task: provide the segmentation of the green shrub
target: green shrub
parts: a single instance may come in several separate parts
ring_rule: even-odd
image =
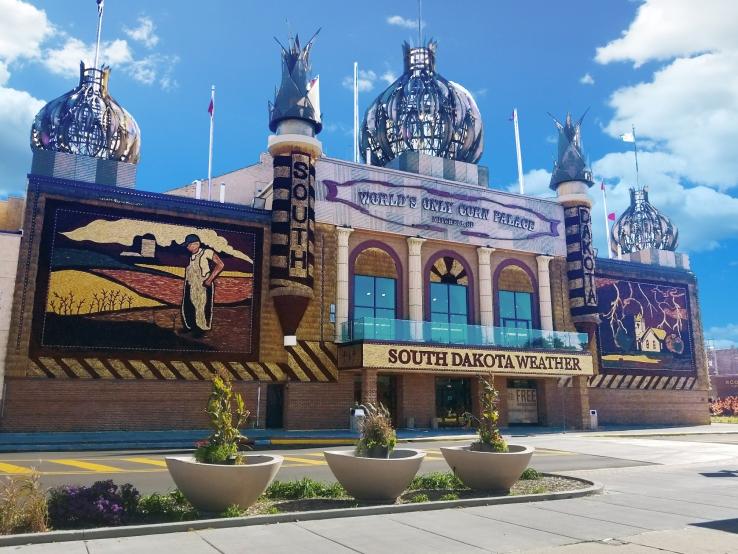
[[[324,483],[305,477],[295,481],[274,481],[267,489],[264,494],[267,498],[275,500],[291,500],[313,498],[339,498],[347,495],[345,490],[339,483]]]
[[[416,503],[429,502],[430,500],[427,494],[417,494],[410,498],[409,502],[412,503]]]
[[[34,532],[43,532],[48,530],[48,506],[45,493],[41,487],[39,473],[33,472],[32,474],[13,477],[7,477],[0,486],[0,534],[12,534]]]
[[[210,419],[210,424],[214,431],[206,441],[198,442],[195,457],[198,462],[216,464],[232,463],[239,464],[243,462],[238,450],[239,444],[247,441],[246,437],[241,435],[239,428],[245,424],[250,414],[246,409],[241,395],[233,392],[231,382],[226,378],[214,376],[212,380],[212,389],[207,405],[206,412]],[[235,401],[235,409],[233,405]]]
[[[480,394],[480,401],[481,417],[478,418],[469,412],[464,413],[463,416],[468,426],[476,422],[479,439],[475,442],[471,444],[471,450],[475,451],[498,452],[508,452],[508,447],[500,432],[498,425],[499,415],[498,407],[499,399],[499,393],[490,380],[485,378],[480,378],[479,382],[482,386]]]
[[[245,512],[242,508],[237,505],[231,505],[224,510],[218,517],[225,518],[232,518],[244,516]]]
[[[522,480],[539,480],[543,478],[543,475],[532,467],[527,467],[523,472],[520,478]]]
[[[263,512],[266,514],[272,515],[281,513],[281,510],[276,506],[270,506]]]
[[[442,495],[438,500],[445,501],[459,500],[459,495],[455,493],[449,493]]]
[[[466,488],[454,473],[450,472],[433,472],[423,475],[417,476],[413,479],[408,487],[409,490],[433,489],[438,490],[453,490],[462,488]]]
[[[154,493],[140,498],[138,502],[137,513],[137,517],[138,521],[148,523],[159,523],[185,521],[196,519],[199,516],[197,512],[178,489],[166,494]]]

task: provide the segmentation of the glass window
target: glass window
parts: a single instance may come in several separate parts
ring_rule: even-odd
[[[430,283],[431,307],[431,340],[435,342],[452,343],[467,343],[468,306],[467,287],[462,285],[439,283]]]
[[[527,292],[518,292],[501,290],[498,294],[500,320],[500,324],[505,330],[503,337],[503,346],[525,347],[530,346],[530,331],[533,327],[532,314],[532,294]]]
[[[358,338],[356,331],[361,331],[361,338],[368,339],[393,339],[394,320],[396,316],[396,280],[391,278],[354,275],[354,308],[353,315],[355,330],[355,337]],[[356,321],[363,319],[363,324]],[[362,325],[361,330],[355,328]]]

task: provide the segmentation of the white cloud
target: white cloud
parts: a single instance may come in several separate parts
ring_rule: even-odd
[[[143,44],[150,49],[156,46],[159,42],[159,38],[155,31],[156,27],[152,19],[146,16],[142,16],[138,18],[138,26],[132,29],[124,27],[123,29],[126,35],[133,40]]]
[[[616,112],[605,130],[614,138],[629,129],[635,123],[637,135],[653,140],[665,150],[681,160],[684,165],[684,176],[694,182],[726,189],[738,185],[738,158],[735,154],[735,146],[738,142],[738,51],[728,51],[678,59],[655,73],[652,81],[618,89],[610,98],[610,105]]]
[[[590,85],[594,85],[595,81],[593,77],[589,73],[585,73],[580,79],[579,81],[581,84]]]
[[[380,76],[380,79],[384,81],[389,85],[390,85],[396,81],[398,77],[395,73],[388,69]]]
[[[79,64],[82,59],[89,68],[94,62],[94,44],[87,44],[75,37],[68,37],[60,48],[50,48],[46,50],[42,63],[52,73],[70,77],[79,74]],[[134,61],[133,54],[126,40],[117,39],[112,41],[102,43],[100,53],[100,63],[117,67],[121,67]]]
[[[378,77],[375,71],[371,70],[362,70],[360,69],[358,73],[358,86],[359,92],[368,92],[373,89]],[[345,76],[342,81],[342,86],[347,89],[353,90],[354,83],[353,76]]]
[[[413,19],[405,18],[399,15],[394,15],[387,17],[386,21],[389,25],[396,26],[409,29],[418,29],[418,19]],[[420,26],[425,27],[425,21],[422,21]]]
[[[649,186],[649,201],[660,211],[671,219],[679,229],[679,251],[703,251],[717,248],[721,241],[738,235],[738,198],[705,186],[689,186],[683,183],[680,177],[683,168],[681,161],[663,152],[644,152],[639,155],[640,182]],[[593,170],[598,179],[604,179],[615,186],[608,186],[608,211],[614,211],[618,216],[629,206],[629,188],[635,184],[634,160],[631,152],[609,153],[593,164]],[[601,196],[594,186],[592,196],[596,206],[595,222],[602,219]],[[606,244],[603,237],[600,242]]]
[[[0,0],[0,46],[0,58],[6,63],[11,63],[18,59],[31,59],[38,58],[41,53],[41,43],[55,32],[45,12],[26,2],[19,0]]]
[[[738,324],[729,324],[722,326],[714,326],[705,330],[705,339],[713,341],[713,344],[716,349],[722,349],[734,347],[738,347]]]
[[[718,247],[723,240],[738,237],[738,198],[727,193],[738,184],[738,162],[734,145],[738,143],[738,35],[735,22],[738,18],[738,3],[732,1],[646,0],[640,7],[634,20],[622,36],[597,50],[596,60],[603,64],[629,60],[637,67],[647,62],[659,62],[650,77],[636,84],[619,88],[608,99],[614,115],[604,126],[605,132],[615,138],[635,125],[639,148],[640,182],[649,186],[651,202],[680,228],[680,250],[706,250]],[[608,194],[609,209],[619,214],[628,206],[628,188],[635,184],[633,152],[622,151],[605,155],[594,164],[595,173],[615,184]]]
[[[544,169],[534,169],[524,173],[524,179],[525,195],[543,198],[551,198],[556,196],[556,193],[549,188],[551,176],[551,172]],[[519,185],[517,181],[507,186],[506,189],[508,192],[519,193]]]
[[[639,8],[635,19],[621,37],[597,49],[596,60],[604,64],[617,61],[632,61],[636,67],[649,61],[667,60],[672,58],[713,51],[738,48],[738,33],[735,28],[738,17],[738,4],[733,0],[701,0],[697,3],[693,0],[647,0]]]
[[[22,193],[25,189],[25,175],[30,168],[31,152],[29,144],[29,135],[31,126],[36,113],[45,105],[45,101],[36,98],[27,92],[0,86],[0,153],[0,188],[12,193]]]

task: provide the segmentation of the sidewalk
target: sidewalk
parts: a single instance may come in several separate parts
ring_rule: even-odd
[[[0,433],[0,452],[25,452],[148,449],[191,449],[196,441],[208,436],[210,429],[195,430],[143,431],[66,432],[50,433]],[[717,423],[712,425],[689,427],[628,426],[602,426],[596,431],[577,431],[554,427],[530,426],[503,428],[504,435],[525,437],[556,434],[596,436],[643,436],[682,435],[716,433],[738,434],[738,424]],[[352,444],[357,440],[359,434],[346,429],[293,431],[278,429],[246,429],[247,436],[254,441],[256,447],[287,446],[311,447],[347,445]],[[475,434],[465,429],[399,429],[397,433],[399,441],[438,441],[473,438]]]
[[[575,553],[622,552],[677,552],[681,553],[738,552],[738,445],[722,444],[709,462],[654,465],[581,471],[572,474],[605,484],[606,494],[578,499],[372,516],[200,531],[9,548],[0,550],[27,553],[48,553],[63,552],[73,554],[130,552],[158,554],[162,552],[221,554],[240,552],[339,553],[350,552],[373,553],[402,550],[403,554],[437,552],[449,553],[522,551]],[[640,455],[640,445],[631,453],[633,439],[567,436],[559,436],[563,448],[577,448],[585,443],[593,450],[599,443],[604,448],[619,447],[625,457]],[[685,446],[684,442],[650,440],[653,456],[666,458]],[[697,455],[705,445],[692,443]],[[688,459],[690,452],[684,452],[683,460]],[[539,437],[536,442],[554,438]],[[708,449],[701,455],[707,459]]]

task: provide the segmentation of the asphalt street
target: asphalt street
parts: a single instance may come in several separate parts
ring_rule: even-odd
[[[134,451],[17,453],[0,455],[0,476],[27,473],[34,469],[40,472],[43,486],[50,487],[66,484],[90,484],[98,480],[111,479],[118,483],[130,482],[143,493],[168,491],[174,487],[164,460],[165,456],[186,454],[192,451],[138,450]],[[566,451],[549,446],[537,448],[531,464],[537,470],[547,472],[562,472],[593,469],[627,467],[641,465],[647,462]],[[334,481],[322,453],[325,449],[338,450],[352,448],[342,447],[263,450],[258,451],[280,454],[286,459],[276,479],[285,480],[299,479],[305,476],[322,481]],[[468,441],[435,442],[400,443],[397,448],[417,448],[427,451],[427,456],[421,468],[421,473],[449,470],[439,450],[440,446],[468,443]],[[516,438],[515,442],[525,442]]]

